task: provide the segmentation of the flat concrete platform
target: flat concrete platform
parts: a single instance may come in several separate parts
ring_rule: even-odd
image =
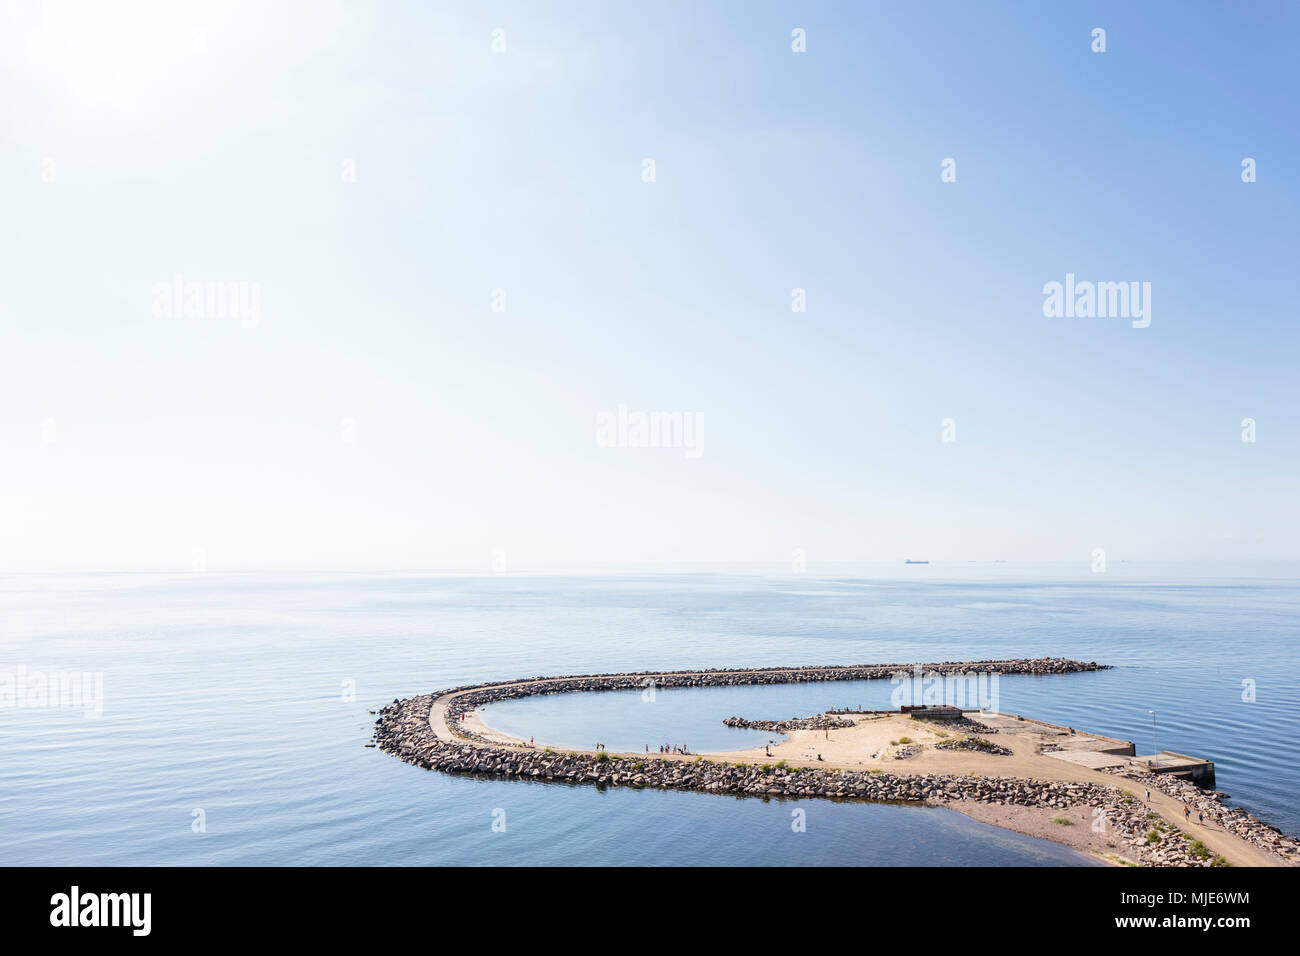
[[[1189,780],[1201,786],[1212,787],[1215,783],[1215,773],[1213,761],[1168,751],[1163,751],[1158,754],[1129,757],[1126,764],[1132,770],[1156,774],[1167,774]]]
[[[1098,752],[1116,755],[1131,755],[1136,751],[1132,742],[1078,731],[1073,728],[1050,724],[1016,715],[1001,714],[985,712],[967,712],[965,717],[1003,733],[1016,734],[1036,741],[1044,753],[1055,756],[1057,752]]]
[[[1069,762],[1073,764],[1097,770],[1126,767],[1131,758],[1123,756],[1098,751],[1078,750],[1062,750],[1053,752],[1043,752],[1044,756]]]
[[[1041,755],[1094,770],[1119,769],[1178,776],[1203,786],[1214,786],[1214,764],[1208,760],[1168,751],[1157,754],[1137,756],[1133,742],[1080,732],[1074,729],[1014,715],[971,711],[963,716],[1004,734],[1012,734],[1033,741]]]

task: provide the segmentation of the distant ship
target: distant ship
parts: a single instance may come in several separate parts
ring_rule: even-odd
[[[924,564],[928,565],[930,562],[927,560],[919,560],[907,559],[904,563],[909,565],[916,564]]]

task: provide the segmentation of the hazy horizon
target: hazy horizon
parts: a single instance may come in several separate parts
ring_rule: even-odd
[[[983,579],[1005,583],[1032,581],[1036,578],[1097,583],[1137,581],[1250,578],[1300,579],[1300,560],[1109,560],[1105,568],[1096,572],[1089,561],[1051,560],[1038,561],[994,560],[919,560],[790,562],[768,561],[562,563],[494,566],[439,566],[417,567],[385,566],[329,567],[325,566],[72,568],[0,570],[0,578],[11,582],[28,578],[143,578],[171,580],[259,576],[310,576],[422,578],[432,580],[449,578],[573,577],[577,578],[707,576],[758,577],[778,579],[911,581],[936,583],[976,580],[971,576],[993,571],[998,576]]]

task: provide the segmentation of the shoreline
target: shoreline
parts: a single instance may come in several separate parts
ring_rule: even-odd
[[[475,711],[482,704],[531,695],[588,691],[873,679],[911,673],[918,664],[706,670],[543,677],[465,686],[395,702],[379,710],[374,745],[424,769],[532,780],[699,791],[757,797],[847,799],[940,806],[995,826],[1058,843],[1114,865],[1293,865],[1300,860],[1300,842],[1189,785],[1210,817],[1205,825],[1182,819],[1181,807],[1194,796],[1163,778],[1143,774],[1143,780],[1054,759],[1003,722],[1002,746],[960,747],[940,725],[898,714],[799,718],[778,722],[745,722],[790,726],[789,736],[766,753],[763,749],[706,754],[614,753],[537,747],[488,726]],[[929,674],[1058,674],[1102,670],[1106,665],[1057,658],[919,664]],[[913,746],[886,746],[898,743],[899,728],[919,738]],[[984,733],[998,734],[1000,730],[975,723]],[[1149,803],[1136,795],[1150,788]]]

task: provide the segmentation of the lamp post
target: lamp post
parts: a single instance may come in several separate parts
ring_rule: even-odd
[[[1149,710],[1148,712],[1152,718],[1153,746],[1153,753],[1159,753],[1156,731],[1155,710]]]

